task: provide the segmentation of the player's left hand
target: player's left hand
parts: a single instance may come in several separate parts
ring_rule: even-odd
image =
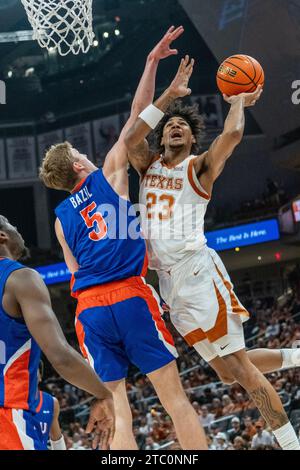
[[[184,59],[182,59],[177,73],[169,88],[170,93],[174,99],[181,98],[188,96],[193,92],[189,86],[189,82],[193,72],[195,62],[194,59],[190,59],[190,58],[187,54]]]
[[[246,108],[255,106],[258,100],[260,99],[263,92],[263,88],[262,85],[259,85],[254,93],[242,93],[236,96],[232,96],[230,97],[226,95],[223,95],[225,101],[231,105],[240,100],[244,100],[244,107]]]
[[[176,28],[173,25],[167,32],[159,43],[155,47],[149,55],[149,59],[154,59],[159,61],[173,55],[177,55],[179,50],[170,48],[171,44],[183,34],[184,30],[183,25]]]
[[[109,398],[108,399],[100,400],[95,401],[91,407],[89,420],[86,428],[86,432],[90,433],[94,432],[93,449],[109,450],[109,448],[113,439],[115,430],[115,417],[113,400]]]

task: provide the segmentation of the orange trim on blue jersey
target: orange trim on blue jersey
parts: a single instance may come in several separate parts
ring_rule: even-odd
[[[85,333],[82,325],[80,321],[77,320],[76,323],[75,328],[79,344],[79,346],[83,356],[88,360],[88,354],[85,347],[84,343],[85,339]]]
[[[29,397],[29,383],[30,377],[29,370],[29,366],[31,350],[25,352],[10,366],[5,374],[4,379],[4,391],[5,389],[4,406],[6,408],[13,408],[27,410],[29,409],[28,399]],[[16,377],[19,379],[16,382]]]
[[[72,274],[70,282],[70,286],[71,294],[72,297],[77,299],[80,292],[80,291],[73,292],[73,288],[76,280],[74,274]]]
[[[18,433],[17,428],[13,421],[12,409],[0,408],[0,427],[1,431],[0,440],[0,451],[5,450],[24,450],[21,440]]]
[[[158,303],[154,296],[149,286],[147,286],[141,277],[134,277],[121,281],[119,281],[104,285],[93,287],[78,295],[78,306],[76,312],[77,321],[76,326],[77,335],[79,340],[80,348],[84,343],[83,335],[84,335],[82,326],[80,322],[80,314],[84,311],[91,308],[110,306],[130,299],[134,297],[142,298],[146,302],[153,319],[159,331],[162,335],[165,341],[175,347],[172,335],[168,330],[161,316]]]
[[[73,194],[79,191],[85,182],[87,178],[86,176],[85,178],[84,178],[75,186],[71,192],[71,194]]]
[[[129,278],[95,286],[89,288],[82,291],[78,294],[78,299],[80,300],[91,297],[100,296],[104,295],[113,291],[121,289],[125,287],[139,287],[144,285],[142,278],[138,276],[134,276]]]
[[[144,262],[141,274],[142,277],[146,277],[148,270],[149,261],[148,252],[146,248],[145,259],[144,257]]]
[[[43,403],[43,395],[42,391],[39,391],[40,400],[38,405],[36,409],[36,413],[39,413],[42,407]]]
[[[76,312],[76,317],[78,318],[82,311],[90,308],[110,306],[129,299],[133,297],[143,297],[143,290],[145,285],[141,277],[132,277],[127,279],[96,286],[83,291],[78,294],[78,304]]]
[[[167,328],[161,316],[158,303],[153,294],[151,289],[148,285],[144,284],[144,292],[143,298],[146,302],[148,306],[150,312],[155,323],[157,328],[162,335],[165,341],[169,344],[175,347],[175,343],[171,334]]]

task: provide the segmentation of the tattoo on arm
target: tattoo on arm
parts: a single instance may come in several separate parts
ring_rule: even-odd
[[[129,156],[129,160],[130,162],[136,170],[142,171],[146,169],[150,164],[153,158],[153,154],[150,150],[147,142],[144,141],[139,144],[130,150]]]
[[[252,399],[266,421],[273,430],[279,429],[283,426],[288,423],[288,417],[284,411],[278,411],[273,407],[269,393],[265,387],[260,387],[259,389],[255,390],[249,394]]]

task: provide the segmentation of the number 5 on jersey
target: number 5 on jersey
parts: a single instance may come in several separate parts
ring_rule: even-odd
[[[84,220],[86,225],[88,229],[94,229],[89,232],[89,237],[92,241],[97,242],[105,238],[107,233],[107,225],[101,213],[96,211],[94,214],[91,214],[97,207],[95,202],[94,202],[80,212],[80,214]]]

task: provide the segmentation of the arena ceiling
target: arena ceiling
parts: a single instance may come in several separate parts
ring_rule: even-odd
[[[125,28],[128,19],[134,19],[138,22],[143,19],[155,16],[156,9],[150,8],[156,0],[147,0],[147,2],[140,0],[93,0],[93,10],[94,26],[102,25],[104,26],[108,23],[117,21],[120,19]],[[20,0],[0,0],[0,33],[12,32],[17,31],[30,30],[31,27],[27,19],[26,13]],[[0,67],[7,65],[7,55],[10,60],[13,58],[27,56],[31,54],[41,55],[43,51],[39,47],[36,42],[31,41],[20,43],[10,43],[6,44],[0,43]]]
[[[7,87],[7,104],[0,114],[0,125],[3,129],[8,124],[18,124],[44,122],[46,116],[51,115],[58,119],[70,119],[60,125],[76,124],[78,120],[89,120],[98,116],[99,110],[94,111],[96,115],[82,115],[99,104],[103,106],[109,103],[118,108],[117,112],[124,112],[119,107],[124,105],[124,111],[127,111],[139,76],[142,71],[147,54],[171,24],[184,24],[186,31],[184,36],[178,41],[177,46],[183,54],[187,52],[199,59],[193,79],[193,92],[207,94],[216,92],[215,74],[217,67],[217,62],[177,0],[94,0],[93,6],[94,30],[99,39],[99,47],[92,47],[88,54],[70,55],[66,57],[52,56],[38,46],[36,40],[16,43],[0,43],[0,79],[5,80]],[[3,4],[1,0],[0,21],[0,33],[10,32],[30,29],[21,0]],[[157,84],[159,89],[166,87],[176,70],[179,58],[173,57],[166,63],[161,63]],[[112,32],[111,37],[112,44],[108,45],[102,36],[110,27]],[[112,36],[116,27],[122,33],[117,39]],[[26,71],[34,69],[34,73],[26,77]],[[115,109],[102,112],[114,113]]]

